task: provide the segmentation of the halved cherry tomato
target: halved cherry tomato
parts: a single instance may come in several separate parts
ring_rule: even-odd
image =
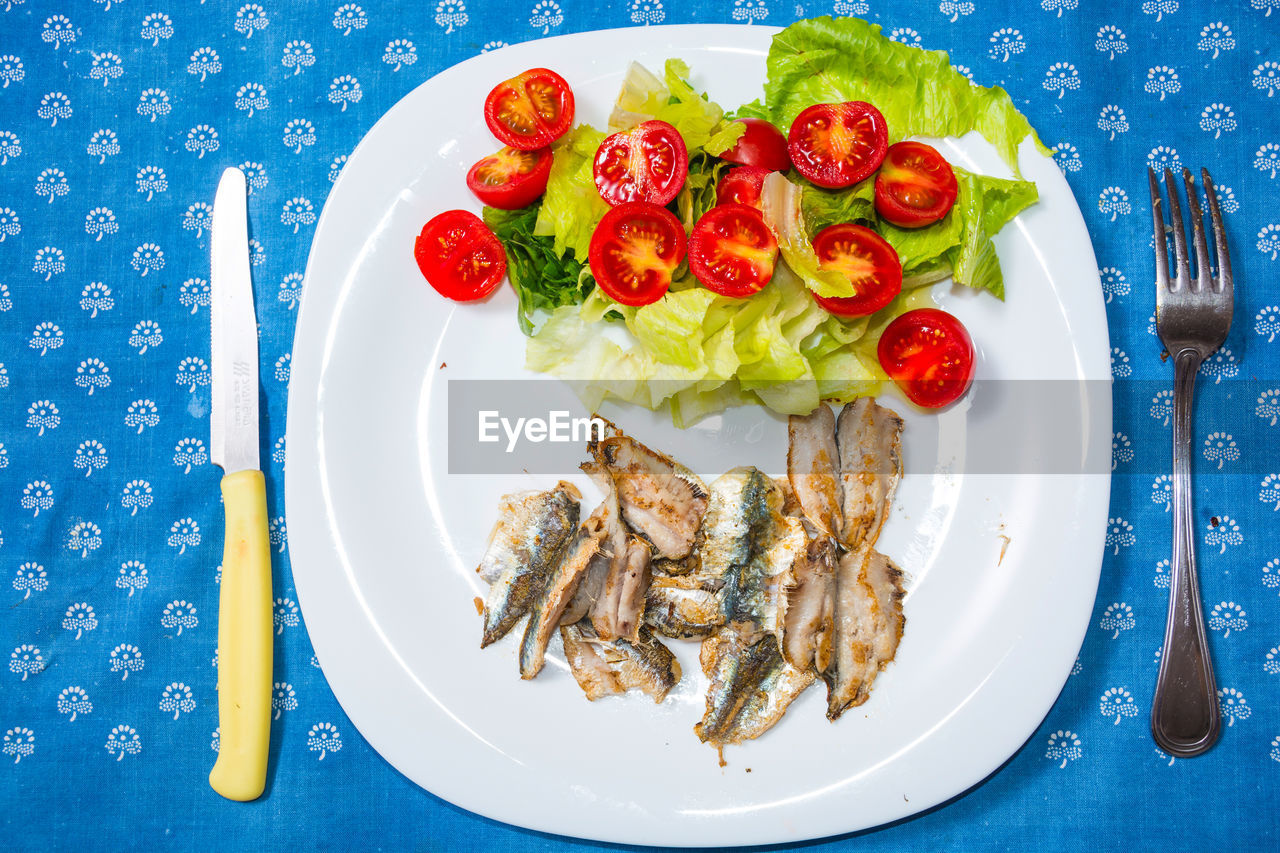
[[[791,165],[786,138],[778,128],[769,122],[758,118],[743,118],[735,120],[746,126],[746,130],[733,147],[720,155],[721,159],[747,166],[754,166],[773,171],[787,171]]]
[[[760,291],[772,277],[779,249],[775,236],[766,224],[760,211],[744,204],[729,203],[716,206],[701,217],[692,230],[688,247],[690,268],[700,283],[717,294],[732,297],[744,297]]]
[[[498,286],[506,272],[505,252],[499,240],[477,215],[463,210],[450,210],[436,216],[427,222],[415,242],[414,256],[423,275],[435,290],[445,297],[458,301],[472,301],[485,297]]]
[[[958,188],[956,177],[951,166],[935,148],[924,143],[913,141],[903,141],[890,146],[875,181],[875,207],[880,216],[894,225],[907,228],[923,226],[938,221],[946,215],[956,200]]]
[[[938,309],[924,308],[906,312],[891,322],[884,331],[879,341],[877,351],[881,366],[912,402],[927,408],[936,408],[948,405],[963,396],[973,381],[975,350],[969,332],[955,316]]]
[[[739,166],[728,171],[720,181],[716,189],[717,204],[737,203],[759,207],[763,181],[772,170],[753,166]]]
[[[856,289],[856,295],[851,297],[827,297],[815,296],[816,301],[831,313],[846,317],[857,317],[869,315],[882,308],[901,292],[903,273],[898,253],[880,236],[868,228],[853,224],[835,224],[821,231],[812,242],[821,268],[841,272]]]
[[[528,206],[545,192],[553,157],[550,147],[532,151],[523,151],[505,145],[500,151],[483,158],[471,167],[466,176],[467,186],[483,204],[506,210],[515,210]]]
[[[588,256],[592,274],[605,293],[618,302],[632,306],[647,305],[660,299],[669,289],[672,273],[685,257],[686,240],[682,225],[673,213],[662,207],[646,202],[630,202],[613,207],[597,225],[591,239]]]
[[[492,133],[504,144],[520,150],[535,150],[545,147],[569,130],[573,122],[575,107],[573,93],[566,81],[556,73],[546,68],[533,68],[499,84],[491,90],[484,104],[485,121]]]
[[[601,197],[612,206],[637,201],[644,201],[662,206],[672,202],[683,186],[688,174],[688,154],[683,138],[674,126],[662,120],[648,120],[628,130],[618,132],[606,137],[598,149],[593,166],[595,184]]]
[[[795,168],[813,183],[826,188],[841,188],[851,186],[873,173],[881,164],[888,146],[886,121],[879,110],[867,102],[852,101],[843,103],[815,104],[802,111],[791,126],[788,136],[788,151]]]

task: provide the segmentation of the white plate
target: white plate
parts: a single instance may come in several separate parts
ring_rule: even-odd
[[[445,444],[446,379],[525,376],[510,290],[482,305],[448,304],[423,283],[410,254],[423,221],[451,206],[479,210],[463,184],[468,165],[496,147],[480,116],[483,97],[494,83],[532,66],[553,65],[575,88],[579,120],[602,126],[629,59],[659,69],[668,56],[688,60],[697,83],[727,107],[758,95],[771,28],[729,26],[673,26],[586,33],[524,44],[469,59],[421,85],[381,118],[352,155],[325,205],[311,253],[295,343],[289,404],[287,506],[295,584],[322,669],[347,714],[374,748],[408,778],[454,804],[496,819],[539,830],[616,842],[697,845],[784,843],[875,826],[922,810],[968,789],[998,767],[1034,731],[1059,693],[1080,646],[1097,588],[1109,485],[1104,473],[1044,477],[965,474],[964,457],[947,458],[944,472],[907,476],[880,544],[910,575],[906,638],[868,703],[829,725],[820,686],[805,694],[777,727],[756,743],[727,750],[727,767],[690,730],[701,714],[703,685],[691,643],[679,643],[686,679],[662,707],[636,695],[588,704],[557,657],[533,683],[518,679],[512,640],[481,653],[473,596],[484,595],[475,572],[500,494],[553,478],[450,477]],[[1008,302],[942,288],[941,300],[964,320],[981,346],[979,376],[993,379],[1109,380],[1106,322],[1091,245],[1069,187],[1052,161],[1023,146],[1022,171],[1037,183],[1043,200],[1004,231],[997,242],[1009,284]],[[724,452],[717,433],[756,425],[756,441],[736,442],[728,457],[777,472],[785,457],[785,423],[757,409],[742,409],[682,435],[661,418],[631,408],[618,415],[623,428],[690,463],[699,446]],[[1110,397],[1103,393],[1059,416],[1078,425],[1089,453],[1110,447]],[[1017,411],[1020,395],[984,393],[944,416],[960,432],[991,427],[998,411]],[[969,167],[1004,172],[984,142],[948,143],[948,156]],[[909,414],[907,458],[939,449],[920,446],[927,416]],[[1001,563],[1002,533],[1012,540]]]

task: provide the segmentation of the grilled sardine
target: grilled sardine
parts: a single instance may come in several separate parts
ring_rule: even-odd
[[[542,589],[548,572],[558,559],[562,549],[572,535],[578,523],[580,493],[573,484],[562,481],[554,489],[543,492],[525,492],[504,496],[499,505],[499,520],[491,532],[485,554],[477,570],[491,585],[483,610],[482,648],[501,638],[528,610]]]
[[[895,490],[902,475],[901,436],[903,421],[896,413],[877,404],[871,398],[861,398],[846,405],[840,413],[837,426],[843,519],[840,540],[848,550],[857,550],[863,542],[874,544],[878,537]]]
[[[612,479],[597,462],[592,461],[581,464],[581,468],[604,493],[604,499],[591,515],[604,533],[600,548],[593,557],[573,597],[561,618],[561,625],[574,624],[592,612],[603,593],[606,579],[609,575],[615,562],[620,562],[625,554],[627,535],[619,510],[615,488]]]
[[[832,652],[835,584],[835,571],[837,559],[837,547],[834,540],[827,536],[817,535],[808,542],[805,553],[792,567],[792,584],[786,588],[781,649],[788,662],[801,669],[814,668],[819,672],[826,670],[830,662]]]
[[[591,702],[606,695],[620,694],[636,688],[660,703],[679,681],[682,674],[680,665],[671,652],[642,625],[635,642],[623,639],[605,641],[598,638],[587,621],[562,627],[561,632],[566,656],[575,679]]]
[[[842,486],[839,467],[840,459],[836,438],[836,419],[830,408],[823,402],[809,416],[790,415],[788,426],[789,443],[787,459],[788,481],[804,515],[819,531],[828,536],[839,538],[843,530]]]
[[[729,618],[739,618],[739,613],[761,605],[751,595],[751,579],[742,579],[744,568],[752,577],[764,569],[748,566],[767,545],[781,504],[781,494],[774,483],[755,468],[737,468],[718,478],[711,486],[707,509],[699,535],[702,540],[697,568],[676,576],[656,572],[648,590],[645,614],[646,622],[661,634],[677,638],[705,637]],[[741,617],[751,619],[750,613]]]
[[[612,559],[609,572],[605,579],[602,593],[591,613],[591,622],[599,637],[606,640],[621,639],[636,641],[643,617],[646,594],[651,582],[650,555],[649,545],[638,537],[632,536],[627,542],[621,559]]]
[[[651,450],[628,436],[618,433],[592,444],[590,448],[597,461],[609,472],[615,482],[623,518],[630,527],[652,544],[657,557],[679,560],[687,556],[693,548],[696,536],[707,508],[708,496],[706,487],[699,478],[686,468],[667,457]]]
[[[828,685],[828,718],[835,721],[846,709],[866,702],[877,673],[893,660],[904,629],[902,571],[865,541],[860,547],[842,556],[837,567],[834,619],[833,659],[825,674]]]
[[[548,575],[542,591],[534,598],[521,645],[519,661],[520,672],[522,679],[532,679],[538,674],[544,663],[546,649],[566,607],[572,598],[593,557],[599,549],[605,531],[596,523],[597,519],[593,517],[583,523],[561,555],[560,559]]]
[[[702,741],[717,746],[735,744],[758,737],[780,720],[790,703],[814,682],[816,675],[812,670],[790,666],[780,653],[776,637],[768,633],[753,642],[749,636],[733,628],[724,628],[717,634],[704,640],[700,652],[700,663],[709,681],[704,717],[695,727],[695,732]]]

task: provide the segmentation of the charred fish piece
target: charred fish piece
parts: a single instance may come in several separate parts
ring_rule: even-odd
[[[590,449],[594,457],[611,476],[616,486],[622,516],[630,528],[652,543],[656,557],[679,560],[690,554],[707,508],[708,496],[706,487],[696,475],[664,455],[655,452],[628,436],[619,433],[591,444]]]
[[[533,679],[543,667],[546,649],[566,607],[572,598],[593,557],[599,549],[605,531],[588,519],[579,529],[569,544],[562,552],[560,560],[548,575],[542,591],[534,599],[529,611],[529,618],[520,647],[519,664],[521,679]]]
[[[580,493],[573,484],[562,481],[553,489],[543,492],[525,492],[504,496],[500,501],[498,521],[492,530],[484,556],[477,570],[491,585],[483,610],[482,648],[500,639],[528,610],[542,589],[548,572],[578,525]]]
[[[597,637],[588,621],[560,628],[566,656],[572,673],[589,700],[593,701],[604,696],[620,694],[630,690],[640,690],[659,704],[679,681],[682,675],[680,664],[669,650],[644,627],[640,626],[636,641],[624,640],[604,641]]]
[[[781,650],[788,663],[800,669],[814,668],[817,672],[824,672],[830,664],[834,629],[835,579],[837,548],[835,541],[827,536],[818,535],[808,541],[804,555],[794,563],[791,583],[785,590]]]
[[[824,535],[840,539],[843,529],[842,485],[840,473],[840,456],[836,438],[836,419],[831,409],[823,402],[809,416],[790,415],[788,425],[789,442],[787,460],[788,479],[793,493],[805,517]]]
[[[840,558],[836,574],[833,651],[831,663],[824,675],[828,685],[828,718],[834,721],[847,709],[867,701],[877,674],[893,660],[906,623],[901,605],[904,595],[902,571],[886,557],[865,543]]]
[[[750,637],[732,628],[726,628],[703,641],[699,661],[710,682],[706,699],[706,709],[702,719],[695,727],[695,733],[703,742],[722,747],[758,737],[779,721],[792,701],[814,682],[816,675],[811,669],[800,669],[789,664],[780,653],[776,637],[769,633],[752,642]]]
[[[861,398],[846,405],[840,413],[837,425],[843,520],[839,540],[848,550],[857,550],[862,542],[873,545],[878,537],[903,470],[901,447],[902,419],[894,412],[877,404],[871,398]]]

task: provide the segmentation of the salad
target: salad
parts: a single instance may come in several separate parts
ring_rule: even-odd
[[[891,378],[916,405],[940,408],[963,396],[974,376],[974,346],[960,320],[932,306],[927,285],[949,278],[1003,299],[1005,283],[991,237],[1038,197],[1033,183],[974,174],[949,163],[936,148],[913,138],[982,134],[1017,175],[1016,147],[1029,134],[1040,151],[1047,150],[1004,90],[975,85],[951,66],[947,55],[888,41],[877,26],[858,19],[825,17],[797,22],[773,37],[762,98],[728,112],[691,84],[691,70],[681,59],[668,59],[660,75],[632,62],[605,129],[575,122],[573,88],[554,71],[537,67],[495,86],[485,103],[485,121],[503,148],[473,165],[465,180],[484,207],[481,218],[467,211],[446,211],[425,224],[414,252],[426,280],[446,297],[463,301],[485,297],[508,278],[518,298],[517,321],[526,338],[526,367],[571,381],[590,408],[610,398],[670,411],[677,427],[732,406],[760,403],[781,414],[808,414],[823,400],[841,402],[876,393]]]

